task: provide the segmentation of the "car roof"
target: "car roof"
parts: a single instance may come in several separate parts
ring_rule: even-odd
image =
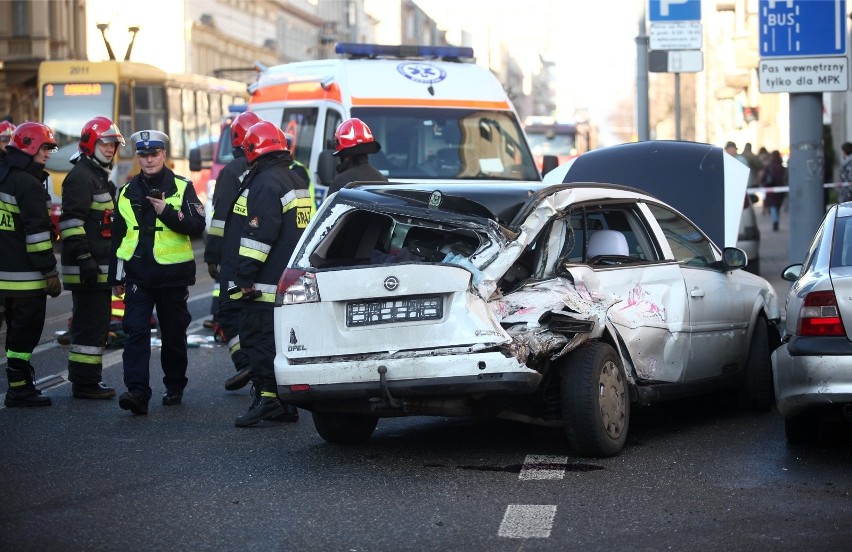
[[[409,207],[427,207],[437,199],[434,194],[439,193],[441,210],[465,215],[490,218],[510,227],[519,223],[518,216],[525,217],[525,207],[538,204],[541,198],[561,190],[574,187],[594,187],[603,190],[627,190],[643,196],[649,196],[648,192],[617,184],[592,183],[548,184],[538,181],[499,181],[472,183],[445,183],[425,182],[352,183],[339,191],[337,200],[350,200],[360,203],[390,206],[394,204]]]

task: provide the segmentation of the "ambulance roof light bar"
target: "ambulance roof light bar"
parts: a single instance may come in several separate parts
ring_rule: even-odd
[[[473,60],[474,56],[473,49],[469,47],[417,45],[388,45],[357,43],[336,43],[334,52],[353,58],[377,58],[381,57],[390,58],[436,58],[451,61]]]

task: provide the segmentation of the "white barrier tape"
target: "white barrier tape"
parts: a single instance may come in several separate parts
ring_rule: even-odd
[[[762,192],[789,192],[789,186],[777,186],[775,187],[752,187],[746,189],[747,193]],[[840,189],[844,187],[852,185],[852,183],[846,182],[838,182],[834,183],[824,183],[822,187],[827,189],[832,188]]]

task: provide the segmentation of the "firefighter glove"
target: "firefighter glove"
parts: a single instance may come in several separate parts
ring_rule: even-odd
[[[220,273],[218,264],[214,263],[208,263],[208,270],[209,274],[214,280],[218,278]]]
[[[77,258],[80,268],[81,283],[89,285],[97,283],[97,279],[100,272],[97,262],[95,261],[90,253],[87,253],[78,257]]]
[[[62,291],[62,288],[58,274],[57,270],[54,270],[44,275],[46,282],[46,289],[48,294],[52,297],[56,297],[60,295]]]

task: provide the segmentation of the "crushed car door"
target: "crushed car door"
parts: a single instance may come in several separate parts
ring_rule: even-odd
[[[572,211],[571,217],[564,219],[569,226],[560,262],[570,273],[575,291],[586,297],[611,304],[604,315],[625,345],[637,379],[647,381],[677,382],[681,380],[689,350],[689,335],[685,331],[688,315],[688,306],[685,298],[683,277],[678,265],[670,260],[665,260],[644,213],[634,204],[586,205]]]

